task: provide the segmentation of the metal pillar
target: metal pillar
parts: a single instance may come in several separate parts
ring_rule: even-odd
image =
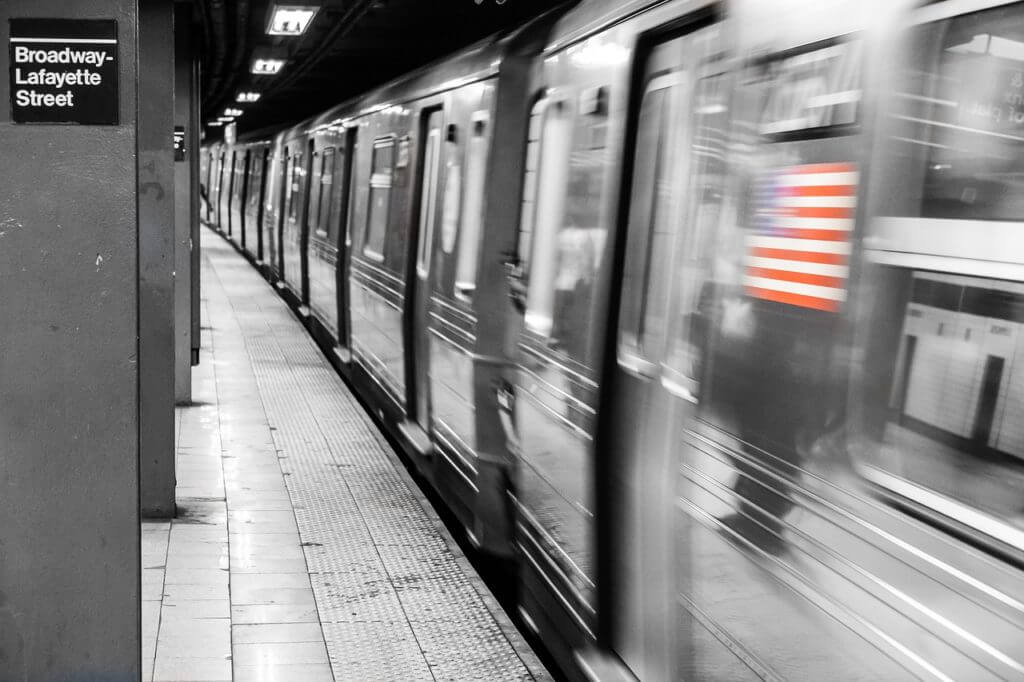
[[[0,3],[0,319],[0,680],[139,680],[141,670],[138,488],[139,458],[138,274],[136,146],[137,0],[5,0]],[[11,120],[10,19],[43,18],[116,20],[117,84],[110,101],[117,123],[106,125],[14,124]]]

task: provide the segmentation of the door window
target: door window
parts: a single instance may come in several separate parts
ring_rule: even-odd
[[[262,182],[263,164],[260,160],[260,154],[253,157],[250,170],[250,185],[251,189],[247,198],[247,202],[250,208],[255,209],[259,203],[260,197],[260,190]]]
[[[367,222],[363,253],[374,260],[384,261],[384,247],[389,209],[394,160],[394,139],[389,137],[375,141],[372,156],[372,172],[370,180],[370,190]]]
[[[670,240],[676,216],[673,204],[679,191],[671,181],[672,149],[670,138],[676,118],[671,114],[681,85],[681,75],[672,74],[653,79],[648,85],[642,100],[638,121],[633,183],[629,215],[626,259],[623,276],[619,337],[621,362],[625,353],[650,356],[657,351],[657,339],[664,337],[663,320],[658,319],[665,302],[659,299],[665,292],[659,281],[665,278],[666,261],[671,253]]]
[[[550,336],[553,325],[554,303],[554,286],[558,230],[564,214],[569,165],[572,125],[568,103],[563,101],[549,102],[543,100],[535,107],[530,125],[520,233],[520,254],[530,254],[524,259],[529,277],[527,295],[526,326],[530,331],[545,336]]]
[[[479,242],[483,219],[484,194],[488,148],[486,119],[481,111],[474,119],[473,126],[466,155],[465,187],[463,199],[461,237],[459,242],[455,284],[455,296],[469,301],[475,289],[479,254]]]
[[[291,162],[289,166],[289,177],[287,189],[288,194],[287,205],[287,213],[289,221],[296,221],[298,218],[300,193],[300,179],[303,172],[302,167],[303,153],[297,153],[291,157]]]
[[[309,202],[307,224],[316,237],[321,237],[325,236],[320,232],[319,225],[319,217],[322,185],[319,181],[322,175],[324,159],[322,151],[314,151],[312,154],[312,167],[310,173]]]
[[[435,111],[429,114],[424,151],[424,159],[422,179],[420,191],[419,242],[417,256],[417,273],[422,278],[426,277],[429,267],[429,260],[432,248],[436,209],[438,170],[442,130],[441,132],[442,116],[441,111]]]
[[[321,170],[319,176],[317,206],[315,216],[315,221],[310,224],[316,225],[316,234],[321,237],[327,237],[331,220],[331,193],[335,166],[336,150],[332,146],[323,151]]]

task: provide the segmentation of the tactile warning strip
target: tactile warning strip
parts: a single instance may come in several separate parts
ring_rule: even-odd
[[[223,287],[244,340],[292,503],[331,664],[337,680],[522,680],[551,678],[494,602],[377,429],[285,305],[242,258],[220,239],[206,238],[202,248],[216,280],[209,285]]]

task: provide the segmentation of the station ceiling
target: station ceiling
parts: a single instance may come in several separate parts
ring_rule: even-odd
[[[239,137],[269,132],[324,110],[341,101],[504,28],[514,26],[559,4],[559,0],[422,0],[420,0],[195,0],[194,5],[203,54],[201,106],[204,124],[223,115],[229,106],[244,111],[236,120]],[[299,36],[268,35],[267,28],[276,4],[311,6],[317,10],[307,29]],[[250,72],[256,58],[286,59],[284,67],[276,75],[257,75]],[[259,101],[246,104],[236,102],[239,91],[260,92]],[[207,139],[220,138],[223,128],[207,127]]]

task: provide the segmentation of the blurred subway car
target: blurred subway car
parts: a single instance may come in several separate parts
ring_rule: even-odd
[[[731,2],[582,0],[359,97],[268,139],[203,149],[209,219],[281,288],[329,355],[463,524],[470,541],[516,566],[521,620],[538,634],[569,678],[712,679],[1024,679],[1024,3],[975,0],[915,3],[880,0],[746,0]]]

